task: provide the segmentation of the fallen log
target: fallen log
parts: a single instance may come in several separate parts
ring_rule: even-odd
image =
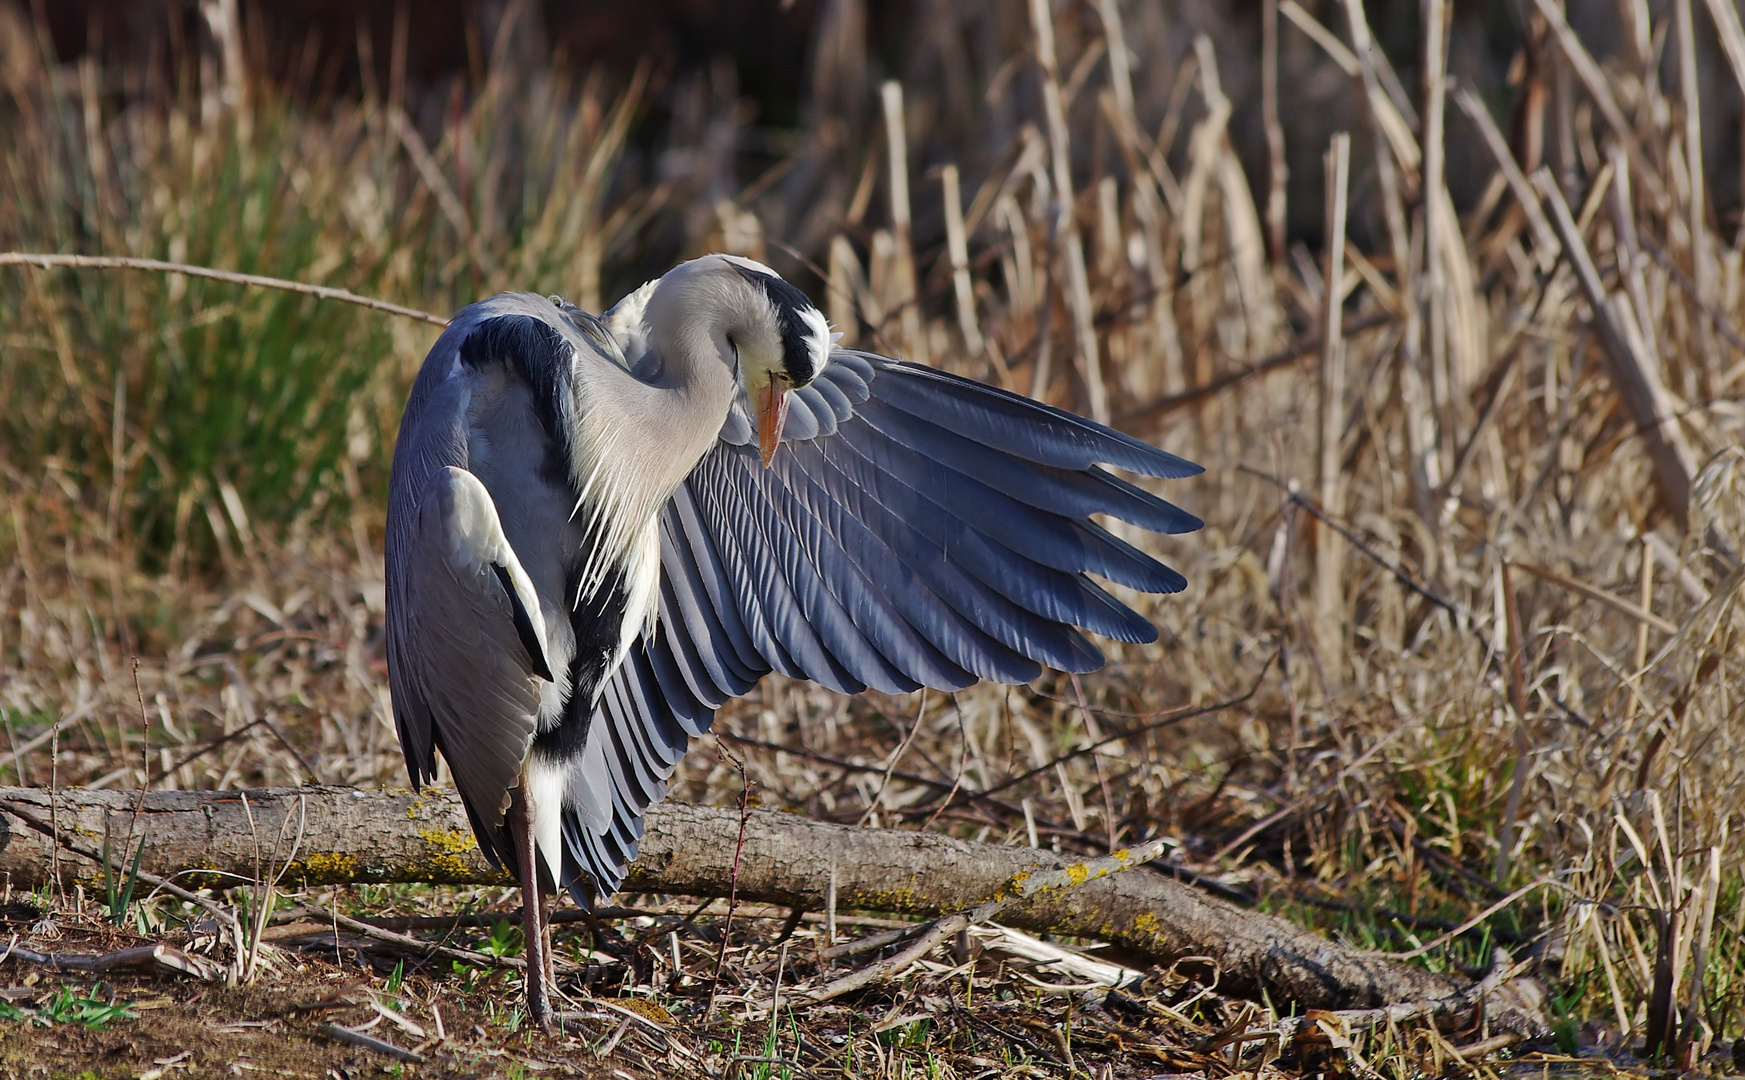
[[[370,791],[346,788],[128,792],[63,789],[53,795],[46,790],[0,786],[0,883],[32,888],[47,882],[57,857],[53,829],[62,837],[58,859],[63,878],[96,881],[103,872],[93,859],[70,850],[98,851],[107,833],[119,868],[144,837],[143,869],[188,885],[212,888],[252,882],[284,870],[283,884],[422,882],[457,884],[507,883],[478,852],[458,796],[448,789]],[[1165,965],[1190,957],[1217,971],[1221,990],[1323,1009],[1366,1008],[1446,998],[1472,985],[1462,976],[1427,971],[1336,944],[1279,918],[1242,909],[1160,874],[1141,869],[1102,877],[1013,904],[1000,920],[1021,929],[1105,940]],[[1020,874],[1071,868],[1075,860],[1042,850],[976,843],[935,834],[845,827],[785,813],[750,811],[736,884],[740,899],[821,910],[833,876],[838,908],[933,916],[959,911],[989,898]],[[641,856],[625,884],[625,892],[725,896],[729,889],[741,819],[734,811],[670,802],[650,808]]]

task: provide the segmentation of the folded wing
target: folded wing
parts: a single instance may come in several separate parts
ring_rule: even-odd
[[[400,737],[415,783],[435,778],[435,748],[442,748],[485,855],[497,866],[514,865],[503,819],[533,737],[540,706],[540,683],[551,680],[543,624],[532,584],[504,536],[493,501],[480,480],[463,468],[448,466],[435,469],[417,491],[406,493],[417,500],[405,544],[395,561],[396,587],[418,602],[391,606],[389,670]]]

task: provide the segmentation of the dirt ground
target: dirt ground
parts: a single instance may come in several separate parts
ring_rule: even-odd
[[[1378,1054],[1419,1066],[1415,1076],[1558,1070],[1631,1072],[1629,1058],[1593,1056],[1607,1033],[1582,1031],[1588,1057],[1566,1057],[1555,1038],[1523,1042],[1482,1029],[1350,1031],[1335,1013],[1306,1037],[1266,1039],[1272,1013],[1171,972],[1154,971],[1120,990],[1086,987],[975,946],[940,963],[924,962],[899,982],[822,1004],[796,1007],[777,997],[777,977],[796,987],[818,969],[816,928],[789,926],[780,909],[746,908],[735,921],[726,956],[719,954],[720,919],[679,912],[614,921],[596,939],[570,925],[556,933],[562,1031],[547,1035],[523,1023],[518,973],[391,954],[360,938],[314,934],[293,905],[275,913],[252,986],[137,973],[77,974],[11,964],[1,995],[14,1020],[0,1023],[0,1076],[25,1078],[183,1078],[261,1075],[348,1080],[358,1077],[743,1077],[753,1080],[823,1076],[898,1078],[1092,1077],[1096,1080],[1379,1074],[1365,1063]],[[148,940],[115,928],[76,896],[73,903],[14,931],[13,943],[43,951],[97,955]],[[515,954],[519,932],[500,924],[446,935],[450,943]],[[224,954],[186,928],[154,936],[193,953]],[[872,936],[886,920],[844,916],[848,936]],[[717,956],[725,961],[711,1016],[710,971]],[[1730,1063],[1723,1046],[1713,1048],[1705,1071],[1720,1072]],[[1479,1067],[1464,1055],[1500,1050],[1509,1055]],[[372,1047],[343,1040],[344,1030],[378,1040]],[[420,911],[441,905],[428,893]]]

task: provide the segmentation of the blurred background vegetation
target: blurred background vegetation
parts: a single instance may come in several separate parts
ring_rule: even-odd
[[[1003,221],[989,205],[1043,148],[1042,75],[1026,58],[1031,27],[1024,4],[810,0],[742,5],[467,3],[268,4],[239,15],[229,3],[68,2],[0,7],[8,197],[0,207],[0,244],[11,250],[133,254],[336,285],[444,312],[508,287],[562,293],[595,310],[682,258],[721,247],[753,251],[817,295],[837,236],[877,273],[879,231],[891,232],[880,83],[901,81],[910,179],[908,231],[925,314],[940,314],[945,243],[940,167],[957,165],[978,263],[994,258]],[[62,468],[118,499],[115,526],[154,568],[173,555],[209,565],[218,552],[201,520],[230,483],[250,513],[280,524],[346,507],[348,456],[366,497],[378,502],[401,394],[424,339],[382,319],[312,301],[176,278],[9,271],[4,284],[9,338],[0,394],[34,407],[0,416],[0,445],[21,469]],[[1125,16],[1132,114],[1163,175],[1184,176],[1207,102],[1196,86],[1198,36],[1213,42],[1229,145],[1264,202],[1270,178],[1261,83],[1262,5],[1140,4]],[[1523,3],[1460,4],[1449,23],[1447,69],[1490,104],[1527,170],[1544,161],[1572,187],[1595,170],[1596,117]],[[1278,115],[1284,131],[1282,213],[1268,241],[1319,249],[1324,216],[1320,156],[1335,129],[1365,136],[1361,104],[1323,48],[1287,20],[1278,38]],[[1070,161],[1092,234],[1097,177],[1119,179],[1130,165],[1099,104],[1108,60],[1095,3],[1076,3],[1058,12]],[[1713,33],[1698,45],[1706,184],[1723,235],[1740,208],[1740,95]],[[1413,4],[1383,4],[1371,14],[1384,88],[1416,125],[1423,15]],[[1448,124],[1446,185],[1459,210],[1482,202],[1495,166],[1471,123]],[[1635,3],[1572,4],[1572,22],[1600,55],[1628,55]],[[1388,246],[1375,170],[1358,167],[1349,235],[1367,252]],[[1322,1],[1308,15],[1337,29],[1339,3]],[[1040,225],[1046,175],[1024,209]],[[876,301],[857,317],[882,322]],[[160,423],[198,414],[200,425]]]
[[[766,260],[818,299],[849,341],[982,377],[1100,416],[1210,467],[1166,493],[1207,519],[1203,534],[1156,543],[1193,583],[1185,597],[1140,602],[1164,631],[1161,646],[1112,648],[1103,674],[973,691],[930,713],[908,700],[842,699],[775,679],[723,720],[771,800],[820,816],[928,826],[1091,851],[1167,831],[1183,837],[1183,865],[1251,900],[1370,944],[1415,945],[1532,886],[1421,962],[1472,964],[1497,940],[1539,951],[1569,1046],[1641,1037],[1654,1002],[1686,1005],[1697,1042],[1739,1033],[1741,764],[1739,552],[1745,548],[1740,208],[1745,38],[1727,35],[1725,0],[1519,0],[1455,5],[1439,38],[1426,4],[815,0],[737,4],[84,2],[0,3],[0,250],[141,256],[332,285],[441,314],[503,288],[562,294],[594,311],[683,258],[722,249]],[[381,495],[402,398],[435,328],[307,297],[169,274],[0,267],[0,697],[14,748],[64,724],[62,757],[9,757],[20,781],[107,784],[391,783],[401,776],[379,660]],[[984,787],[1175,708],[1236,698],[1219,714],[1105,743],[1007,794],[1026,815],[997,822],[898,770],[831,767],[882,762],[897,744]],[[1347,242],[1330,246],[1325,154],[1336,132],[1350,132]],[[694,754],[684,794],[730,800],[738,777]],[[1627,368],[1658,380],[1649,422],[1620,388]],[[1330,262],[1345,345],[1323,349]],[[1552,192],[1565,203],[1593,275],[1555,226]]]

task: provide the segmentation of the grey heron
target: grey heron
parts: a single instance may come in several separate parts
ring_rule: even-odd
[[[1091,520],[1100,513],[1164,534],[1195,530],[1199,519],[1099,466],[1161,478],[1189,477],[1198,465],[1049,405],[931,368],[837,347],[827,321],[799,290],[758,262],[715,254],[684,263],[596,319],[557,298],[505,293],[459,311],[424,361],[405,410],[392,464],[386,545],[388,663],[395,719],[413,787],[432,780],[442,752],[486,858],[514,872],[523,892],[529,1017],[549,1027],[551,969],[542,897],[562,887],[584,907],[617,891],[636,853],[645,812],[716,710],[773,671],[843,692],[963,688],[981,679],[1023,684],[1048,667],[1077,673],[1099,668],[1104,657],[1079,628],[1127,643],[1155,640],[1157,629],[1088,576],[1159,594],[1183,589],[1183,577]]]

